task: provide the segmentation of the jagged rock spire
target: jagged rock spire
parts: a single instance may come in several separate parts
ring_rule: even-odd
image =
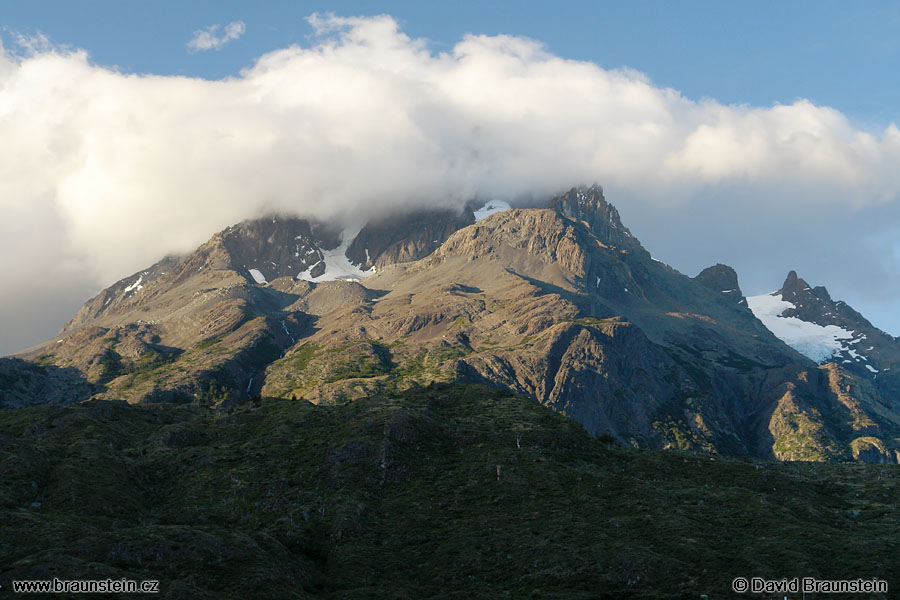
[[[837,324],[849,329],[854,330],[873,327],[869,321],[843,301],[834,301],[824,286],[818,286],[812,287],[792,269],[788,274],[780,290],[776,293],[785,301],[793,304],[794,308],[787,309],[782,316],[789,317],[796,317],[802,320],[822,325]]]
[[[566,193],[551,200],[549,207],[555,209],[561,214],[567,217],[586,222],[597,237],[604,243],[609,245],[632,250],[643,249],[640,243],[622,223],[617,209],[605,200],[601,186],[596,183],[589,187],[583,187],[573,188]]]
[[[832,300],[826,288],[822,286],[817,286],[813,288],[803,279],[799,277],[795,271],[791,270],[788,274],[779,292],[783,300],[794,303],[807,301],[813,301],[830,303]]]

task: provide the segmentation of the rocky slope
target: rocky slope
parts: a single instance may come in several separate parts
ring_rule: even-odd
[[[134,402],[160,400],[212,403],[234,402],[249,396],[251,378],[302,336],[315,316],[364,299],[371,293],[352,282],[397,259],[411,260],[426,254],[457,228],[475,220],[470,210],[452,218],[444,210],[398,219],[396,229],[388,232],[383,223],[370,224],[354,236],[333,227],[294,218],[272,217],[241,223],[218,233],[189,256],[167,258],[108,287],[86,303],[53,341],[21,354],[27,361],[0,358],[0,407],[14,407],[37,403],[70,403],[89,399],[114,398]],[[360,251],[368,262],[353,261],[354,251]],[[426,220],[433,224],[430,229],[421,226]]]
[[[87,399],[172,400],[227,407],[256,394],[333,404],[440,382],[480,382],[522,394],[580,422],[589,432],[641,447],[693,449],[787,459],[897,461],[900,420],[889,377],[866,377],[873,360],[818,364],[771,333],[746,305],[733,269],[717,264],[692,279],[653,259],[625,226],[598,186],[574,189],[551,200],[545,209],[505,209],[475,222],[472,212],[413,214],[395,222],[372,223],[355,235],[294,219],[264,219],[228,228],[185,258],[169,258],[109,288],[87,303],[56,339],[24,356],[26,362],[0,364],[0,402],[8,407],[44,401],[49,388],[61,404]],[[781,293],[807,312],[806,286],[790,279]],[[856,313],[837,307],[833,311],[845,326]],[[38,368],[56,374],[55,384],[40,375]],[[823,303],[814,318],[831,317]]]

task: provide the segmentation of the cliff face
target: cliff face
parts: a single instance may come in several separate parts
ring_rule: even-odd
[[[366,270],[372,267],[379,269],[391,264],[408,262],[421,259],[430,254],[458,229],[474,223],[474,216],[469,209],[460,213],[454,210],[418,210],[413,212],[368,223],[358,234],[348,248],[347,255],[355,264],[361,265]]]

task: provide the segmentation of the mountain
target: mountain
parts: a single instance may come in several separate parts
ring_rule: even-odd
[[[384,294],[367,304],[321,316],[318,330],[266,370],[263,395],[310,397],[318,402],[353,399],[412,379],[423,385],[435,380],[490,382],[529,396],[579,421],[593,434],[610,434],[624,441],[661,448],[678,434],[661,431],[660,410],[679,415],[689,402],[709,420],[708,432],[697,437],[688,429],[686,443],[734,445],[736,451],[753,432],[745,432],[739,418],[705,402],[719,403],[741,380],[740,370],[754,364],[790,362],[800,357],[776,339],[745,308],[657,262],[630,236],[608,237],[606,232],[628,231],[604,220],[612,213],[592,212],[589,221],[576,220],[555,208],[512,210],[496,214],[453,234],[435,253],[421,261],[392,266],[365,280],[366,287]],[[598,188],[580,192],[586,204],[605,202]],[[611,245],[627,239],[628,248]],[[673,420],[672,429],[684,424]]]
[[[745,300],[733,268],[716,264],[691,279],[652,257],[624,224],[598,185],[573,189],[549,200],[545,208],[515,209],[495,201],[458,212],[434,210],[381,219],[355,232],[304,220],[274,217],[245,222],[220,232],[189,256],[168,258],[111,286],[86,303],[56,339],[0,364],[0,406],[101,400],[188,402],[228,410],[254,396],[305,399],[317,404],[338,404],[440,383],[485,384],[528,397],[582,424],[589,433],[637,447],[674,448],[779,459],[897,461],[900,456],[900,411],[893,403],[893,339],[883,338],[852,309],[826,305],[827,292],[790,279],[777,296]],[[795,343],[770,321],[790,321],[777,301],[808,319],[842,319],[815,327],[855,332],[838,360],[811,360],[808,345]]]
[[[859,313],[842,301],[833,301],[825,287],[819,286],[812,288],[792,270],[787,276],[781,289],[773,293],[749,298],[754,314],[781,339],[809,358],[819,363],[830,361],[838,362],[846,371],[877,381],[895,380],[892,372],[900,363],[900,346],[897,339],[875,327]]]
[[[392,231],[386,231],[383,223],[371,223],[356,234],[322,224],[294,218],[273,217],[244,222],[218,233],[194,252],[184,257],[169,257],[108,287],[86,303],[53,341],[22,354],[31,359],[27,364],[18,359],[0,359],[0,406],[12,407],[38,403],[70,403],[92,398],[113,398],[136,402],[156,400],[220,402],[248,396],[243,391],[253,374],[284,352],[307,327],[310,316],[365,298],[370,293],[354,282],[393,260],[411,260],[427,254],[455,229],[475,220],[472,212],[433,211],[397,218]],[[352,259],[357,248],[367,258],[361,263]]]

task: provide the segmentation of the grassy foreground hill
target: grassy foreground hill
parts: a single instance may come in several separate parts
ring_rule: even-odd
[[[900,586],[900,472],[891,465],[772,463],[670,451],[632,450],[590,437],[578,424],[532,401],[480,386],[437,385],[333,406],[267,397],[223,413],[197,406],[96,401],[67,407],[40,406],[0,411],[0,583],[7,592],[13,579],[158,579],[165,598],[695,598],[734,598],[729,582],[736,577],[848,579],[875,577]]]

